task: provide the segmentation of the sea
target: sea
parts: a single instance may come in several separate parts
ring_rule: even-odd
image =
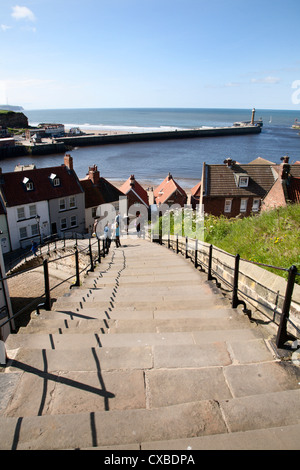
[[[170,173],[184,188],[192,188],[201,178],[203,162],[210,164],[222,164],[225,159],[230,158],[244,164],[260,157],[279,164],[283,155],[289,155],[291,162],[300,161],[300,131],[291,128],[297,118],[300,122],[300,110],[264,110],[256,109],[255,120],[262,119],[263,125],[261,134],[239,136],[230,136],[130,143],[74,148],[70,153],[73,158],[74,168],[79,178],[85,178],[90,166],[97,165],[100,175],[112,182],[126,180],[133,174],[138,182],[157,185]],[[178,108],[94,109],[80,109],[23,110],[32,127],[42,123],[62,123],[66,128],[77,127],[86,132],[101,131],[145,132],[206,127],[230,126],[237,121],[250,121],[253,109],[188,109]],[[16,164],[34,164],[37,168],[58,166],[63,163],[64,154],[51,154],[51,155],[31,157],[20,157],[1,160],[2,172],[14,171]]]

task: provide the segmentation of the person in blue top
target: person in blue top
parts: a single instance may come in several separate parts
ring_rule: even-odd
[[[34,256],[37,256],[37,252],[38,246],[36,242],[32,240],[32,243],[31,250]]]

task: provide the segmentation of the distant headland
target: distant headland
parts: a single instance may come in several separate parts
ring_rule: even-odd
[[[5,105],[1,105],[0,103],[0,110],[13,111],[23,111],[24,109],[23,107],[19,106]]]

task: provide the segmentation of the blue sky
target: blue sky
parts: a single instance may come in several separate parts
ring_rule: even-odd
[[[116,107],[166,107],[223,108],[300,109],[300,67],[299,36],[300,0],[79,0],[0,0],[0,102],[22,106],[26,109]]]

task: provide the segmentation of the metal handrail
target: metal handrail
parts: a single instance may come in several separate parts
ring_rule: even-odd
[[[43,266],[44,270],[44,292],[41,296],[37,297],[27,305],[11,316],[5,321],[1,323],[0,328],[1,328],[8,323],[10,324],[10,331],[13,332],[12,323],[13,320],[18,317],[31,306],[36,304],[39,299],[46,298],[45,302],[38,304],[36,308],[38,314],[40,308],[44,306],[46,310],[51,310],[51,299],[50,292],[59,286],[76,276],[76,282],[73,286],[80,286],[80,274],[91,266],[93,270],[94,262],[96,261],[101,262],[101,256],[105,257],[105,250],[108,254],[108,248],[104,247],[104,242],[102,252],[100,249],[100,239],[97,239],[93,244],[89,238],[89,246],[80,250],[77,247],[77,240],[74,248],[74,252],[64,256],[60,256],[50,261],[46,259],[40,265],[32,267],[20,272],[0,277],[0,282],[13,278],[17,276],[31,271]],[[75,255],[75,273],[51,288],[50,287],[49,282],[48,265],[53,262],[70,257]],[[83,268],[79,271],[79,262],[78,253],[88,252],[87,253],[90,257],[90,262]],[[98,252],[97,257],[93,258],[91,247],[98,243]],[[63,239],[59,239],[58,241],[65,240]],[[56,248],[52,251],[56,252]]]
[[[287,332],[287,323],[290,322],[289,315],[293,292],[296,276],[300,276],[300,272],[297,271],[297,267],[293,265],[289,268],[285,268],[252,261],[241,258],[239,254],[233,255],[215,246],[196,239],[192,239],[188,237],[181,237],[181,242],[179,242],[178,234],[176,235],[176,239],[171,242],[169,233],[167,238],[163,238],[160,233],[158,240],[151,240],[162,244],[166,243],[168,248],[170,248],[172,243],[176,243],[176,253],[179,253],[179,244],[184,247],[185,259],[189,258],[188,252],[189,246],[188,248],[189,241],[195,242],[194,255],[194,264],[197,269],[199,263],[203,272],[203,264],[207,269],[207,280],[218,280],[212,276],[212,273],[223,280],[228,285],[232,288],[232,300],[231,302],[232,308],[237,308],[241,303],[244,307],[244,311],[250,318],[249,311],[246,307],[246,303],[238,298],[238,293],[246,297],[252,298],[248,294],[239,290],[238,285],[238,279],[240,270],[239,265],[240,261],[246,262],[260,266],[275,269],[282,271],[288,272],[288,278],[279,326],[276,339],[276,346],[282,349],[288,340],[295,340],[296,338]],[[234,279],[232,284],[226,280],[218,273],[212,269],[213,251],[214,250],[221,252],[231,257],[235,258],[235,265],[233,269]],[[207,265],[202,261],[198,263],[197,259],[198,255],[198,244],[199,242],[208,248],[208,253],[204,254],[209,257]],[[293,323],[293,327],[300,333],[300,330]]]

